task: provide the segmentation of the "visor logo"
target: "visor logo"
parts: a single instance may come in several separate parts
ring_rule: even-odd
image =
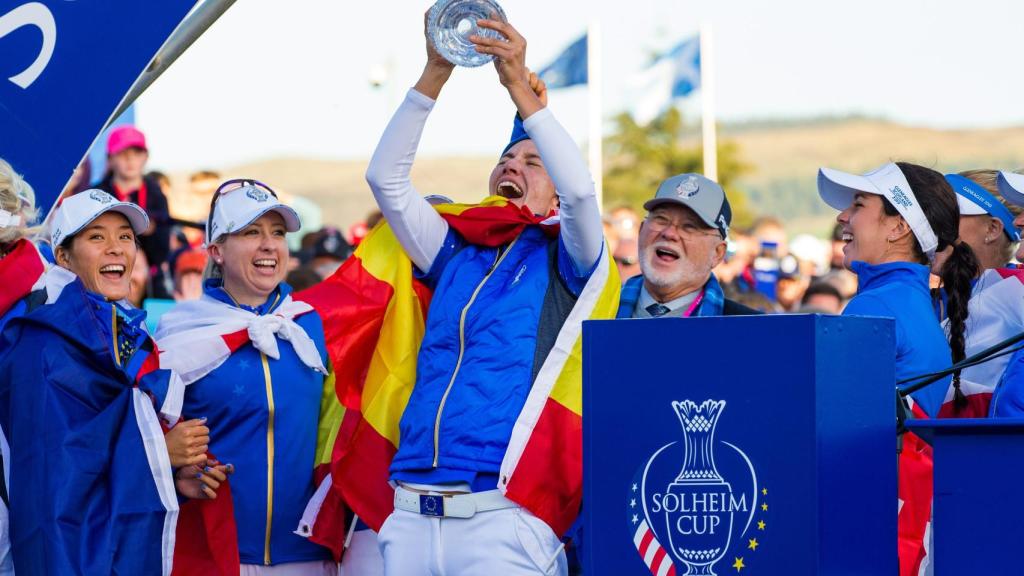
[[[913,206],[913,203],[906,193],[897,185],[891,188],[890,192],[892,195],[892,201],[897,204],[906,208]]]
[[[255,187],[249,187],[246,193],[248,197],[258,202],[266,202],[269,198],[269,194],[266,192]]]
[[[105,192],[98,190],[94,190],[90,192],[89,197],[93,200],[102,204],[107,204],[113,202],[114,198],[109,194]]]

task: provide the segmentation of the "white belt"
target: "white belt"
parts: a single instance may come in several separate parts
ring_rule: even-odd
[[[458,518],[471,518],[477,513],[519,507],[519,505],[507,498],[498,489],[480,492],[450,495],[446,495],[434,493],[429,494],[416,492],[398,486],[395,490],[394,505],[396,509],[402,510],[428,516]]]

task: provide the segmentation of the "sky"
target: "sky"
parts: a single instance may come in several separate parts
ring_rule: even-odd
[[[581,1],[505,0],[501,3],[510,21],[528,40],[527,65],[539,70],[596,21],[601,29],[603,115],[609,118],[628,104],[627,83],[656,53],[697,32],[703,22],[713,29],[715,100],[719,122],[864,114],[913,125],[943,128],[993,127],[1024,124],[1024,73],[1020,72],[1020,24],[1024,19],[1024,3],[1007,0],[860,0],[853,2],[798,0],[677,0]],[[420,74],[424,63],[423,14],[432,2],[418,0],[239,0],[137,101],[137,121],[148,136],[153,166],[172,171],[226,166],[281,156],[338,159],[368,159],[391,114]],[[456,69],[429,119],[419,150],[423,156],[488,155],[500,150],[508,138],[514,109],[492,66]],[[553,91],[549,106],[581,145],[588,139],[587,87]],[[698,122],[701,91],[682,106]],[[369,78],[386,70],[387,82],[375,88]]]

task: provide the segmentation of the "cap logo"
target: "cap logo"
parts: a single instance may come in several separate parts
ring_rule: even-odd
[[[269,198],[269,194],[266,192],[256,187],[249,187],[246,193],[248,197],[258,202],[266,202]]]
[[[681,198],[691,198],[699,192],[700,185],[696,177],[691,175],[685,180],[679,183],[676,188],[676,194]]]
[[[90,192],[90,198],[93,200],[102,204],[107,204],[113,202],[114,198],[110,194],[103,192],[99,190],[94,190]]]
[[[726,220],[725,215],[720,213],[717,220],[721,231],[728,236],[729,226]]]
[[[902,190],[899,186],[895,186],[889,190],[893,196],[892,201],[906,208],[910,208],[914,204],[907,195]]]

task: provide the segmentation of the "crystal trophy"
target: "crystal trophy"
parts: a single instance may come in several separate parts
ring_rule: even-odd
[[[468,38],[473,35],[498,39],[503,39],[502,35],[493,30],[478,27],[477,19],[489,19],[507,21],[504,12],[498,3],[493,0],[438,0],[431,8],[428,15],[428,35],[439,54],[454,64],[466,67],[477,67],[492,61],[493,56],[476,52],[476,47]]]

